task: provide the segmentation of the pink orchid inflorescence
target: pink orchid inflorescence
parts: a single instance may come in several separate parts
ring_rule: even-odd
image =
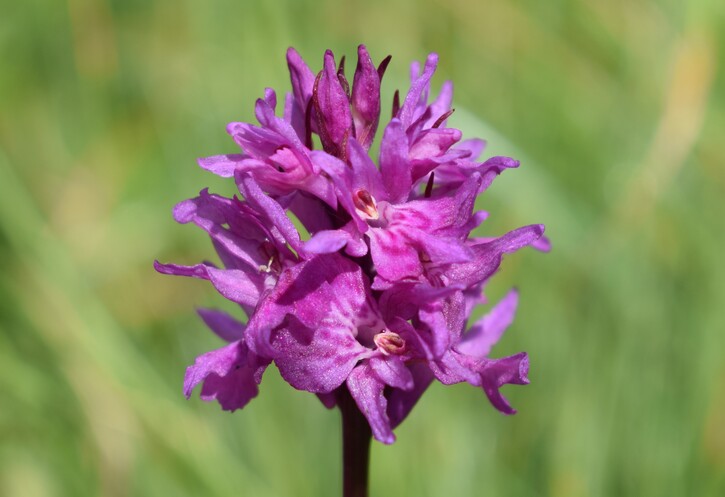
[[[229,345],[199,356],[186,373],[183,391],[188,398],[199,383],[203,400],[217,400],[225,410],[242,409],[256,394],[265,369],[274,361],[284,379],[295,388],[315,393],[328,408],[337,405],[341,389],[347,389],[370,425],[374,438],[387,444],[396,440],[392,430],[404,419],[434,378],[447,385],[465,381],[482,388],[496,409],[508,415],[516,412],[498,390],[505,384],[528,384],[528,356],[523,352],[505,358],[489,359],[489,352],[513,319],[519,296],[513,289],[481,319],[466,327],[474,306],[485,301],[482,288],[499,267],[503,255],[529,245],[548,251],[543,225],[524,226],[495,239],[469,236],[488,214],[474,211],[475,200],[504,169],[518,167],[518,161],[504,156],[477,161],[486,143],[476,139],[461,141],[462,132],[445,126],[451,114],[452,84],[446,81],[436,99],[428,104],[430,84],[439,57],[430,53],[421,72],[418,63],[412,63],[410,88],[402,103],[395,92],[391,120],[384,126],[377,168],[368,153],[378,127],[381,110],[380,87],[390,56],[376,67],[362,44],[351,86],[344,75],[344,56],[338,66],[331,51],[325,52],[323,68],[316,76],[292,47],[286,52],[293,92],[286,94],[283,117],[276,116],[277,94],[269,88],[255,106],[259,126],[234,121],[226,128],[243,152],[199,159],[202,168],[235,181],[243,198],[227,198],[202,190],[198,197],[179,203],[173,217],[180,223],[194,223],[209,234],[223,267],[207,263],[190,266],[155,263],[160,273],[208,279],[219,293],[240,306],[248,318],[246,324],[219,310],[199,309],[203,321]],[[311,236],[304,242],[288,214],[292,212]]]

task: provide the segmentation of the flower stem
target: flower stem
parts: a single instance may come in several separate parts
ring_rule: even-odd
[[[359,409],[345,385],[344,386],[338,390],[337,400],[342,414],[343,444],[343,497],[368,497],[368,473],[371,436],[371,430],[368,422]]]

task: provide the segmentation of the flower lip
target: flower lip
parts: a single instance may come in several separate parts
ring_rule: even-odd
[[[372,195],[366,189],[358,189],[353,194],[353,202],[355,207],[362,216],[366,219],[376,220],[379,219],[379,214],[376,201]]]
[[[401,336],[396,333],[389,331],[384,331],[377,334],[372,338],[375,344],[384,355],[398,355],[403,354],[406,350],[406,342]]]

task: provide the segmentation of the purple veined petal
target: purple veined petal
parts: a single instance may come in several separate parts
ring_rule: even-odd
[[[334,57],[331,51],[327,49],[324,59],[324,68],[317,78],[313,94],[313,100],[317,116],[317,127],[321,142],[325,151],[339,158],[345,150],[344,145],[345,137],[349,135],[352,125],[352,118],[349,99],[338,78]]]
[[[372,357],[367,361],[370,367],[377,377],[386,384],[394,388],[405,390],[411,390],[414,386],[414,381],[412,375],[405,365],[403,361],[400,357],[390,356],[385,357]]]
[[[407,129],[422,113],[425,108],[425,100],[427,100],[431,79],[436,69],[438,62],[438,55],[432,52],[427,58],[423,73],[420,77],[416,78],[413,82],[409,91],[400,110],[399,117],[404,129]]]
[[[516,413],[505,397],[501,394],[500,389],[504,384],[511,384],[524,385],[529,383],[528,375],[529,367],[529,359],[526,353],[522,352],[509,357],[498,359],[486,360],[479,370],[481,381],[481,385],[489,400],[495,408],[504,414],[511,415]]]
[[[265,214],[273,226],[277,228],[289,245],[299,254],[301,253],[301,243],[298,231],[287,216],[281,206],[276,201],[265,194],[254,179],[248,175],[237,174],[236,179],[241,192],[247,202],[259,211]]]
[[[223,340],[227,342],[234,342],[243,338],[245,328],[245,324],[238,321],[227,313],[216,309],[198,308],[197,312],[207,326],[218,336]]]
[[[370,320],[379,321],[377,309],[370,293],[368,281],[357,264],[342,255],[336,253],[313,256],[284,270],[272,292],[261,299],[259,306],[247,325],[246,338],[251,349],[261,355],[279,356],[279,351],[273,345],[273,331],[283,328],[294,318],[296,336],[308,334],[300,327],[315,330],[335,329],[334,334],[342,336],[341,341],[353,346],[340,329],[345,326],[353,342],[359,326],[366,325]],[[286,332],[287,341],[292,332]],[[331,330],[323,334],[333,335]],[[316,337],[323,340],[327,337]]]
[[[289,315],[285,324],[272,335],[272,346],[276,352],[274,359],[282,377],[295,388],[315,393],[330,393],[342,384],[360,359],[370,355],[370,350],[363,346],[356,340],[350,327],[325,325],[317,327],[309,327],[302,323],[293,315]]]
[[[412,246],[402,230],[372,228],[367,231],[370,241],[370,252],[377,271],[377,275],[388,281],[396,281],[408,278],[418,278],[423,272],[423,268],[418,251]]]
[[[352,117],[355,128],[355,136],[365,150],[369,149],[372,142],[378,125],[380,114],[380,77],[364,45],[358,45],[358,62],[354,76],[351,96],[352,112]]]
[[[201,396],[202,400],[208,401],[216,399],[224,410],[232,411],[243,408],[248,402],[258,394],[258,385],[269,361],[258,357],[249,351],[243,341],[236,341],[222,348],[209,352],[198,357],[193,365],[187,368],[184,384],[184,395],[189,399],[195,386],[203,382]]]
[[[395,440],[387,413],[387,400],[384,395],[384,383],[378,379],[368,364],[364,363],[354,369],[347,379],[347,386],[358,407],[369,423],[375,439],[386,444],[392,444]]]
[[[193,266],[184,266],[172,264],[162,264],[155,260],[154,266],[157,271],[164,274],[192,277],[211,281],[218,292],[228,299],[241,305],[246,310],[252,310],[256,305],[260,296],[259,286],[262,281],[255,281],[246,272],[239,270],[221,270],[205,264],[200,264]]]
[[[464,336],[460,343],[455,347],[459,352],[473,357],[481,358],[485,357],[489,354],[492,347],[498,342],[500,338],[513,321],[515,315],[518,302],[518,293],[514,288],[484,316],[476,322]]]
[[[200,167],[217,175],[226,178],[234,176],[234,173],[239,166],[241,161],[248,158],[248,156],[241,154],[228,154],[226,155],[220,155],[202,158],[198,158],[197,161]]]
[[[391,203],[397,203],[404,202],[408,198],[412,185],[411,171],[408,159],[408,141],[403,124],[399,119],[392,119],[384,131],[380,152],[380,169],[384,185]]]
[[[408,415],[421,396],[432,382],[434,378],[433,374],[425,364],[421,363],[412,363],[408,367],[412,375],[414,384],[413,389],[407,391],[398,389],[393,389],[388,398],[387,413],[389,417],[392,428],[398,426]]]

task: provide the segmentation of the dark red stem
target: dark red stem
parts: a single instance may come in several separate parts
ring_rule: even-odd
[[[358,408],[347,387],[343,385],[338,391],[337,398],[342,417],[343,443],[343,497],[368,497],[368,479],[369,457],[371,438],[371,430],[368,422]]]

